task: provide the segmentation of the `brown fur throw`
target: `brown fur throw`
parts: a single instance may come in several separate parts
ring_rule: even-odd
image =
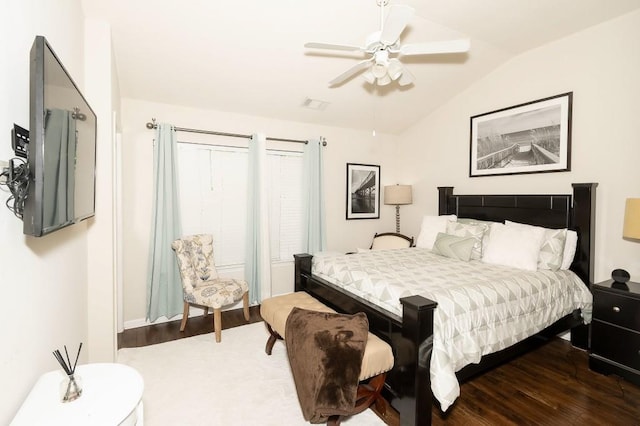
[[[288,317],[285,328],[287,353],[304,419],[313,423],[324,423],[331,415],[348,415],[354,409],[361,366],[368,335],[368,320],[364,313],[350,315],[312,311],[299,308],[294,308]]]

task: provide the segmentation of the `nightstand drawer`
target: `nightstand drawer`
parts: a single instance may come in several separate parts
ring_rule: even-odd
[[[630,331],[594,320],[592,323],[591,336],[591,351],[592,353],[640,371],[640,333]]]
[[[620,295],[607,292],[594,290],[594,299],[593,318],[634,330],[640,331],[640,300]]]

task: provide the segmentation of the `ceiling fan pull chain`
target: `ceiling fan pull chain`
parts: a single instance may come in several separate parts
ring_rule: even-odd
[[[377,5],[380,7],[380,30],[381,32],[384,26],[384,8],[387,4],[388,6],[388,0],[376,0]]]

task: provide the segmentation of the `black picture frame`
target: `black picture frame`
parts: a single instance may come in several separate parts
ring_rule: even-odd
[[[571,128],[573,91],[473,116],[470,119],[470,154],[469,177],[571,171]]]
[[[380,181],[380,165],[375,165],[352,163],[347,163],[346,180],[346,220],[359,219],[378,219],[380,216],[380,198],[381,194]]]

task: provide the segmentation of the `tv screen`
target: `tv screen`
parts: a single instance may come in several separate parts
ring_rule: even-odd
[[[36,36],[30,55],[30,137],[27,154],[29,168],[29,187],[24,206],[23,231],[26,235],[41,236],[95,215],[96,118],[95,114],[44,37]]]

